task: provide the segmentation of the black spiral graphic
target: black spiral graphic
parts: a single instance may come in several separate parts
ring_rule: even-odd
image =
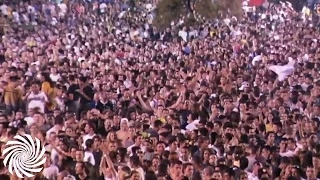
[[[30,135],[27,134],[22,136],[20,135],[15,136],[13,140],[8,141],[6,144],[7,147],[4,150],[2,154],[5,157],[3,163],[7,167],[9,172],[16,175],[20,178],[22,178],[25,176],[29,178],[35,176],[33,173],[39,172],[44,168],[40,167],[46,162],[46,158],[44,158],[45,148],[41,144],[39,139],[35,138],[35,143]]]

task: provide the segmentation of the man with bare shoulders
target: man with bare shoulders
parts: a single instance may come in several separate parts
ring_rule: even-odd
[[[128,139],[129,139],[130,135],[129,130],[128,126],[129,128],[129,122],[127,118],[122,118],[120,122],[120,131],[119,129],[116,133],[119,140],[121,140],[122,144],[123,143]]]

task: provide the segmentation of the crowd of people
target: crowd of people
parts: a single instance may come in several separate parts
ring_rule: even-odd
[[[224,19],[208,20],[200,25],[186,27],[181,20],[162,30],[151,24],[155,16],[153,11],[158,1],[145,0],[135,2],[123,0],[63,0],[51,1],[28,0],[0,4],[1,17],[7,22],[0,46],[0,89],[3,109],[0,113],[0,137],[1,151],[16,134],[28,134],[39,139],[46,150],[46,161],[43,170],[30,179],[65,180],[89,180],[93,179],[116,180],[227,180],[316,180],[320,178],[320,38],[319,26],[313,19],[314,13],[307,12],[301,13],[292,9],[289,3],[271,4],[262,8],[258,12],[245,10],[242,19],[228,16]],[[20,179],[4,167],[1,156],[0,179]]]

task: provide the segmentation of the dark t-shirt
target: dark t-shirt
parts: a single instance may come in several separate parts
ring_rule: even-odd
[[[83,88],[83,93],[89,97],[90,97],[90,100],[88,100],[84,97],[81,95],[80,96],[80,104],[87,104],[91,102],[94,96],[94,91],[91,86],[87,86]]]
[[[75,178],[77,180],[89,180],[91,178],[88,176],[83,179],[84,178],[80,179],[78,175],[76,175]]]
[[[72,94],[73,94],[73,98],[74,97],[72,101],[77,101],[79,98],[79,94],[76,90],[80,89],[78,84],[71,84],[69,88],[68,89],[67,93],[69,94],[67,95]]]
[[[88,177],[94,178],[98,177],[98,175],[99,169],[95,167],[91,164],[87,162],[83,163],[85,164],[85,168],[89,171]],[[77,162],[75,161],[74,160],[71,166],[71,170],[70,171],[73,176],[77,177],[76,172],[75,174],[75,169]]]
[[[166,178],[166,180],[173,180],[170,175],[167,175]]]
[[[112,112],[114,109],[112,102],[109,101],[105,104],[101,103],[101,101],[99,101],[96,106],[96,110],[97,108],[101,113],[105,110],[110,109]]]
[[[93,151],[93,155],[95,160],[95,167],[99,167],[102,157],[103,154],[102,151]]]
[[[115,127],[111,127],[111,129],[107,130],[106,130],[104,126],[99,128],[97,133],[103,137],[107,137],[108,133],[112,131],[118,131],[119,129]]]

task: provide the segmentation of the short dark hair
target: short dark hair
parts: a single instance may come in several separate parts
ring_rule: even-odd
[[[64,123],[64,117],[61,115],[59,115],[55,117],[55,124],[59,125],[63,125]]]
[[[88,122],[87,124],[89,127],[93,129],[94,132],[96,129],[95,123],[94,125],[92,122]]]
[[[85,144],[87,148],[92,148],[94,141],[93,139],[89,139],[87,140],[86,140]]]
[[[170,165],[172,167],[176,165],[182,165],[182,162],[179,160],[175,160],[171,162]]]
[[[185,171],[185,169],[189,166],[193,166],[193,164],[191,163],[184,163],[183,166],[183,171]]]
[[[33,82],[32,80],[32,85],[35,85],[33,84],[38,85],[40,86],[41,84],[42,83],[38,80],[34,80]]]
[[[83,82],[87,82],[87,77],[83,76],[81,76],[80,78],[79,76],[79,81]]]
[[[138,156],[136,155],[134,155],[130,157],[130,161],[133,165],[138,166],[140,165],[140,161]]]

